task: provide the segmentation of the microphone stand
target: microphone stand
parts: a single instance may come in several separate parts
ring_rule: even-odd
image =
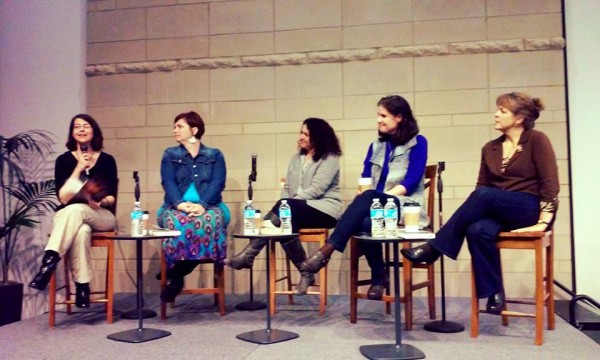
[[[444,259],[443,253],[440,258],[441,291],[441,298],[442,320],[438,320],[429,322],[424,325],[424,330],[441,333],[455,333],[464,331],[464,325],[451,321],[446,321],[445,302],[445,282]],[[439,218],[439,227],[441,228],[443,224],[442,197],[443,189],[441,174],[445,169],[445,162],[438,162],[437,175],[437,188],[438,196]]]
[[[135,201],[139,203],[140,197],[140,185],[139,181],[138,171],[133,171],[133,178],[135,183],[134,192]],[[141,300],[142,311],[141,309],[142,319],[152,318],[157,316],[157,314],[154,310],[148,309],[144,309],[143,297]],[[138,319],[138,309],[133,309],[124,312],[121,314],[121,318],[128,319]],[[138,285],[136,283],[136,288]]]
[[[249,300],[238,304],[234,308],[238,310],[251,311],[261,310],[267,307],[266,303],[259,301],[254,301],[253,282],[253,270],[252,266],[249,270],[249,279],[250,285]],[[256,181],[257,174],[253,170],[248,177],[248,200],[253,200],[253,195],[252,182]]]

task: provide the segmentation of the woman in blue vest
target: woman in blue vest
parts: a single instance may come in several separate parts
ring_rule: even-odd
[[[316,273],[327,264],[334,250],[343,252],[351,236],[357,232],[371,232],[370,209],[373,199],[378,198],[383,205],[392,198],[400,210],[406,202],[419,203],[423,209],[424,175],[427,159],[427,139],[419,134],[419,129],[408,102],[399,95],[383,97],[378,103],[378,138],[370,145],[364,162],[363,177],[372,177],[372,189],[357,195],[340,218],[336,227],[325,245],[301,264],[301,271]],[[368,299],[380,300],[388,281],[386,277],[381,245],[369,244],[361,244],[361,251],[366,257],[371,268],[372,284],[368,291]],[[428,220],[423,210],[421,217],[421,226],[427,225]]]

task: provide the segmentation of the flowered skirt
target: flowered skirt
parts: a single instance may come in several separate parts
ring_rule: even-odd
[[[173,268],[175,261],[181,260],[213,260],[219,262],[223,261],[226,257],[227,239],[227,229],[230,219],[230,211],[224,203],[221,203],[216,206],[207,208],[204,214],[200,216],[189,216],[184,212],[164,207],[160,208],[157,215],[157,224],[163,228],[182,231],[180,236],[163,241],[162,245],[166,258],[168,268]]]

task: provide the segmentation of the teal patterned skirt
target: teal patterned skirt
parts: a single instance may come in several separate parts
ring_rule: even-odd
[[[168,268],[173,267],[175,262],[181,260],[210,260],[221,262],[226,258],[227,240],[227,227],[230,221],[230,211],[223,202],[215,206],[207,208],[204,214],[200,216],[192,217],[181,211],[167,208],[163,206],[159,210],[157,216],[157,223],[162,228],[182,231],[180,236],[163,241],[162,245],[166,258]]]

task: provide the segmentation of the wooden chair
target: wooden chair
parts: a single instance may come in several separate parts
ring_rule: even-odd
[[[193,288],[185,288],[181,291],[180,295],[191,294],[214,294],[214,305],[219,307],[220,316],[225,316],[225,279],[224,266],[222,263],[218,263],[212,260],[203,260],[198,267],[199,271],[203,271],[200,265],[213,263],[213,287]],[[167,269],[166,260],[164,255],[164,251],[161,250],[161,290],[165,288],[167,283],[166,273]],[[161,301],[161,319],[165,320],[167,316],[166,312],[167,304],[166,302]],[[175,302],[171,302],[171,308],[175,308]]]
[[[276,242],[272,241],[269,244],[270,258],[270,292],[269,297],[271,316],[276,312],[276,295],[287,295],[289,304],[294,304],[294,293],[293,288],[298,284],[292,281],[290,259],[286,256],[286,274],[282,277],[277,279],[276,264]],[[306,295],[319,295],[319,314],[324,316],[325,308],[327,301],[327,265],[319,271],[319,282],[313,286],[318,288],[318,291],[308,291]],[[299,229],[299,241],[309,243],[318,243],[320,247],[325,245],[328,235],[328,229],[324,228],[319,228],[315,229]],[[286,290],[276,290],[276,282],[286,281]]]
[[[108,235],[115,235],[114,231],[110,232],[96,232],[92,233],[91,248],[97,247],[106,248],[107,250],[105,285],[104,291],[91,291],[90,295],[95,295],[102,294],[101,298],[90,296],[90,303],[104,303],[106,312],[107,323],[113,323],[113,314],[114,274],[114,241],[105,237]],[[57,289],[57,281],[56,272],[52,275],[49,286],[49,325],[52,329],[55,325],[56,311],[56,305],[66,305],[67,314],[72,314],[72,307],[75,303],[74,295],[76,294],[72,291],[69,268],[70,269],[68,255],[63,258],[64,276],[64,285]],[[64,290],[64,301],[57,301],[57,291]]]
[[[554,234],[551,230],[544,232],[529,232],[523,233],[501,232],[498,237],[497,246],[498,250],[505,249],[526,249],[533,250],[535,255],[535,293],[533,299],[519,300],[507,299],[505,303],[514,303],[535,305],[535,313],[525,313],[507,310],[506,307],[501,313],[503,326],[508,326],[508,317],[532,317],[536,319],[536,330],[534,343],[541,346],[543,341],[544,306],[547,306],[547,325],[549,330],[555,330],[554,298],[553,289]],[[479,309],[479,300],[476,295],[474,278],[472,270],[471,280],[472,284],[472,293],[471,302],[472,306],[471,317],[471,337],[476,338],[479,332],[479,314],[487,311]]]
[[[402,261],[400,264],[403,270],[403,280],[402,287],[403,295],[401,300],[405,305],[405,330],[412,330],[413,322],[413,292],[423,288],[427,288],[429,312],[430,319],[435,319],[435,281],[434,264],[413,264],[409,261]],[[371,279],[358,280],[359,268],[359,259],[361,255],[356,239],[352,238],[350,244],[350,323],[356,323],[357,319],[357,299],[367,299],[367,293],[358,293],[358,286],[371,285]],[[437,165],[427,165],[425,173],[425,188],[427,191],[427,202],[426,204],[427,214],[431,222],[428,229],[433,231],[434,227],[434,206],[436,183]],[[427,273],[427,279],[416,284],[413,279],[413,269],[426,269]],[[390,294],[389,285],[381,301],[384,301],[386,306],[386,313],[391,313],[391,304],[394,300],[394,296]],[[390,260],[390,249],[389,244],[385,244],[385,260],[388,276],[389,278],[390,270],[392,264]],[[409,242],[404,242],[402,248],[409,248],[413,245]]]
[[[90,303],[104,303],[107,319],[107,323],[111,324],[113,320],[114,288],[114,241],[107,238],[107,235],[116,235],[116,230],[105,232],[93,232],[91,240],[91,248],[107,248],[107,254],[106,263],[105,286],[104,291],[90,291]],[[49,325],[52,329],[55,325],[56,311],[56,305],[66,305],[68,315],[72,314],[72,307],[75,303],[74,296],[76,295],[71,290],[71,286],[68,255],[63,258],[64,274],[64,285],[57,288],[57,283],[56,270],[52,276],[49,285]],[[116,215],[117,207],[117,200],[115,196],[115,201],[109,209],[112,213]],[[57,301],[57,291],[64,290],[64,301]],[[95,298],[91,295],[101,295],[101,297]],[[117,178],[117,194],[119,181]]]

